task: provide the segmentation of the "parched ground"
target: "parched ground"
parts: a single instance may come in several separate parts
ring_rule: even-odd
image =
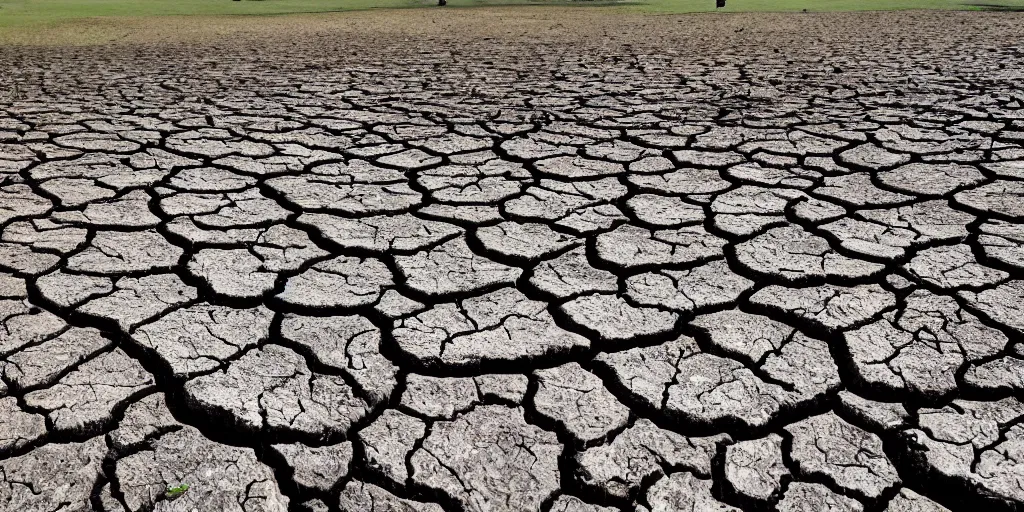
[[[579,9],[372,12],[325,18],[229,21],[231,37],[76,48],[10,47],[0,50],[0,465],[0,511],[260,511],[860,511],[1023,510],[1024,489],[1024,15],[967,13],[614,17]],[[151,30],[180,36],[182,19]]]

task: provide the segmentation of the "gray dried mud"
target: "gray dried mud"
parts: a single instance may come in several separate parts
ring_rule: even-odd
[[[776,32],[748,17],[658,17],[647,36],[581,33],[574,45],[554,37],[481,39],[454,33],[436,39],[367,35],[155,46],[0,50],[0,69],[18,69],[19,97],[0,97],[0,509],[19,512],[324,511],[861,511],[1024,510],[1024,17],[1013,15],[919,13],[788,17]],[[181,483],[191,487],[177,499],[164,491]]]

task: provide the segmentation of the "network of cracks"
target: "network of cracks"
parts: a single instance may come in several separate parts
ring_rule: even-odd
[[[484,43],[461,54],[393,50],[380,60],[276,70],[261,58],[199,63],[204,72],[177,72],[154,55],[90,66],[39,65],[32,83],[0,105],[0,507],[12,511],[558,511],[862,511],[1021,510],[1024,494],[1024,94],[1019,81],[1024,55],[1011,44],[980,49],[912,47],[898,54],[864,41],[823,50],[828,58],[786,59],[752,46],[710,57],[618,51],[588,54]]]

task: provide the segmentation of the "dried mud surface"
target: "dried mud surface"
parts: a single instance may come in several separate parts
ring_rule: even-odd
[[[526,10],[351,17],[352,25],[201,43],[0,49],[7,98],[0,103],[0,509],[23,511],[729,511],[860,511],[1023,510],[1024,492],[1024,16],[958,13],[644,17],[604,18],[579,11]]]

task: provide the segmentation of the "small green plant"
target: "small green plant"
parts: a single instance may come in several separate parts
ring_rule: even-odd
[[[177,486],[169,486],[166,491],[165,495],[169,500],[173,500],[178,498],[182,496],[186,492],[187,492],[190,486],[184,483]]]

